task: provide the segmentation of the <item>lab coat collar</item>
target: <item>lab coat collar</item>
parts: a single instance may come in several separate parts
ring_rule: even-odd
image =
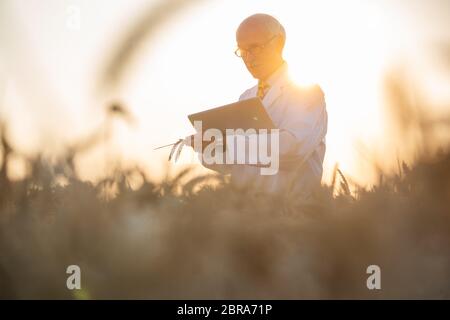
[[[270,86],[269,90],[263,99],[262,102],[266,109],[270,107],[282,93],[284,88],[288,83],[289,78],[288,77],[288,71],[287,64],[285,61],[269,78],[267,81]],[[256,89],[257,91],[257,86]]]
[[[269,78],[264,81],[271,86],[275,85],[278,80],[287,73],[287,63],[284,61],[270,76]]]

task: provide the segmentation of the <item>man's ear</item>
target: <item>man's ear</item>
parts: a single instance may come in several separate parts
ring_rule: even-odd
[[[276,48],[278,49],[280,53],[283,51],[285,43],[285,39],[281,36],[279,36],[276,40],[275,38]]]

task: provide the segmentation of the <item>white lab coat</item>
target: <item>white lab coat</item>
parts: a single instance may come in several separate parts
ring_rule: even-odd
[[[302,87],[295,84],[289,79],[286,62],[268,79],[270,87],[262,102],[266,110],[276,127],[280,129],[279,147],[280,157],[280,169],[276,175],[261,175],[260,168],[244,164],[222,165],[207,166],[222,173],[231,174],[231,182],[239,186],[243,186],[253,183],[255,187],[267,192],[284,192],[288,189],[307,193],[320,183],[322,177],[324,156],[326,147],[325,140],[327,129],[327,114],[324,94],[318,85],[306,87]],[[240,96],[239,101],[257,96],[258,85],[247,90]],[[295,168],[303,163],[300,169]]]

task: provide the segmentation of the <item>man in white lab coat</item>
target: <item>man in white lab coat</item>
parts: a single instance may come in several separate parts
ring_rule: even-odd
[[[232,183],[241,186],[252,184],[265,192],[277,192],[298,191],[307,194],[320,184],[323,168],[322,168],[325,152],[325,137],[327,130],[327,115],[324,95],[319,86],[301,87],[291,82],[288,75],[287,65],[282,56],[283,49],[286,38],[284,27],[273,17],[266,14],[255,14],[244,20],[239,26],[236,33],[236,37],[238,48],[234,53],[242,59],[251,75],[258,80],[258,84],[247,90],[240,96],[240,100],[259,97],[276,127],[280,129],[279,134],[279,169],[276,175],[262,175],[259,167],[247,164],[204,165],[209,168],[223,173],[230,174]]]

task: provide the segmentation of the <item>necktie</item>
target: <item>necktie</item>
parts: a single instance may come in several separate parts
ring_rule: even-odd
[[[260,80],[258,83],[258,86],[257,97],[259,97],[262,101],[267,91],[270,86],[264,81]]]

